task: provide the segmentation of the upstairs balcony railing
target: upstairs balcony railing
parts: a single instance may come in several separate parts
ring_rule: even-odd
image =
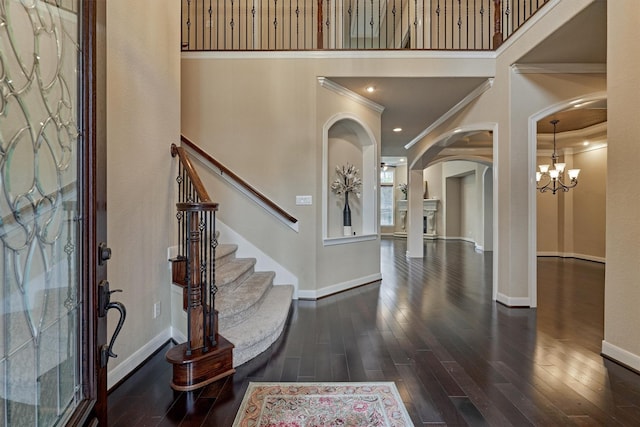
[[[494,50],[550,0],[182,0],[182,51],[242,51],[359,50],[391,50],[404,49],[427,50]]]

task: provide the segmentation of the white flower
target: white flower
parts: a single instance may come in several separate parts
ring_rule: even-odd
[[[331,184],[331,190],[336,194],[340,195],[344,193],[354,192],[359,199],[360,195],[360,189],[362,185],[362,180],[358,177],[359,171],[355,166],[348,164],[345,166],[336,166],[336,174],[337,176]]]

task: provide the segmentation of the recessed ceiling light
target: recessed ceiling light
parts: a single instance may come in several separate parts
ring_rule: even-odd
[[[401,132],[402,130],[402,128],[398,127],[397,127],[393,129],[393,132]]]
[[[371,93],[375,91],[375,87],[373,86],[368,86],[366,89],[367,92]]]
[[[583,144],[583,146],[588,146],[589,145],[589,141],[584,141]]]
[[[405,162],[405,160],[406,159],[402,158],[398,161],[401,163]]]

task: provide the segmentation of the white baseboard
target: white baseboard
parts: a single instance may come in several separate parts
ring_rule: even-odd
[[[178,329],[174,327],[169,328],[171,329],[172,338],[177,344],[183,343],[187,341],[187,337]]]
[[[543,257],[550,257],[569,258],[573,258],[590,261],[602,263],[606,263],[606,258],[600,257],[584,254],[570,253],[560,252],[542,251],[538,251],[536,256]]]
[[[141,347],[130,356],[117,365],[112,369],[108,371],[107,378],[107,388],[110,389],[124,378],[139,366],[150,356],[172,337],[171,327],[170,326]]]
[[[330,295],[351,289],[363,285],[381,280],[383,276],[379,273],[377,273],[372,275],[366,276],[348,281],[332,285],[316,290],[298,290],[298,297],[301,299],[306,299],[315,300]]]
[[[500,303],[509,307],[531,307],[531,302],[529,297],[509,297],[499,292],[496,297],[496,301]]]
[[[604,340],[602,342],[602,354],[622,364],[627,366],[636,371],[640,372],[640,355],[637,355],[619,347]]]

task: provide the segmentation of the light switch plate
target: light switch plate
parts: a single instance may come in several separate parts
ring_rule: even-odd
[[[296,198],[296,205],[312,205],[312,196],[310,195],[297,195]]]

